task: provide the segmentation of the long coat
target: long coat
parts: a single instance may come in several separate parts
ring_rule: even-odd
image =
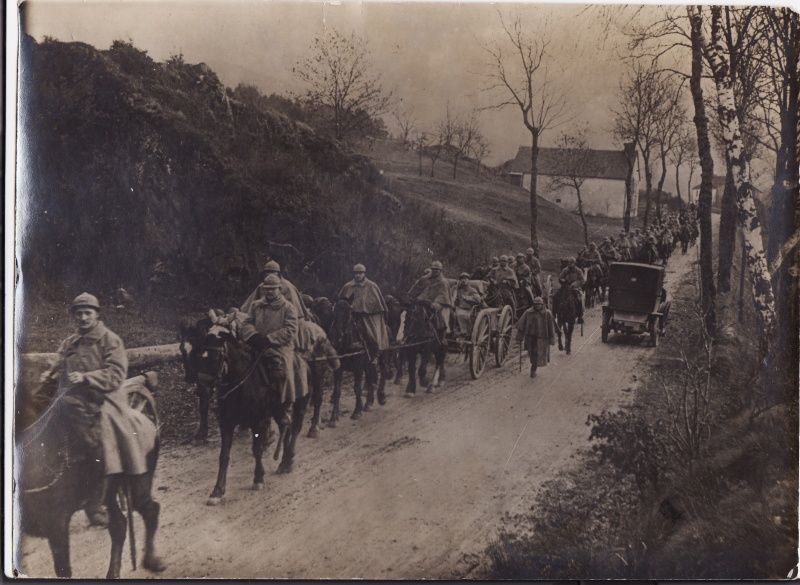
[[[530,362],[534,364],[534,357],[531,353],[532,337],[537,339],[535,356],[537,367],[542,367],[547,365],[549,361],[549,346],[555,345],[556,335],[555,323],[551,312],[543,307],[539,311],[531,306],[523,315],[515,326],[517,330],[517,340],[525,340],[525,348],[529,353]]]
[[[262,298],[253,302],[243,325],[242,332],[243,339],[247,341],[257,333],[263,334],[273,347],[266,351],[264,356],[279,356],[284,360],[286,375],[286,380],[280,391],[281,403],[291,402],[308,395],[307,372],[307,365],[305,361],[297,356],[296,351],[299,347],[298,331],[299,327],[297,313],[292,303],[282,297],[271,303]]]
[[[296,313],[300,318],[307,320],[312,320],[308,309],[302,299],[302,296],[296,287],[289,281],[282,277],[281,292],[284,298],[286,299],[295,307]],[[253,303],[261,298],[260,287],[257,287],[245,301],[242,305],[239,310],[244,313],[249,313]]]
[[[89,389],[102,392],[104,400],[101,406],[97,423],[99,430],[105,474],[125,473],[136,476],[147,471],[146,456],[155,446],[156,428],[147,417],[129,406],[126,392],[118,390],[126,378],[128,362],[124,346],[120,338],[99,320],[94,328],[85,334],[76,333],[65,339],[59,347],[57,360],[51,367],[50,372],[58,372],[60,389],[71,385],[67,376],[74,372],[84,373],[84,382],[67,390],[65,396],[86,404],[89,400],[85,391]]]
[[[408,294],[413,298],[439,305],[441,307],[452,307],[453,303],[449,284],[446,278],[440,273],[437,278],[432,276],[422,278],[415,282]]]
[[[361,321],[363,333],[369,346],[370,353],[376,351],[382,351],[390,349],[389,332],[386,322],[386,315],[388,315],[388,309],[381,291],[377,284],[365,278],[361,283],[352,280],[344,285],[339,294],[339,298],[347,300],[351,305],[352,311],[355,317]]]

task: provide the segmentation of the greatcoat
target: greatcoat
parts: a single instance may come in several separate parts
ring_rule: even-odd
[[[58,356],[50,371],[59,375],[59,388],[72,387],[66,391],[65,399],[83,409],[92,402],[91,391],[100,391],[104,399],[97,418],[105,474],[123,473],[137,475],[147,472],[146,455],[154,448],[156,439],[156,428],[147,417],[129,406],[126,392],[119,390],[127,375],[128,360],[123,342],[99,320],[89,332],[72,334],[62,342],[58,350]],[[78,371],[84,375],[84,382],[73,386],[68,379],[68,374]]]
[[[363,327],[362,331],[368,344],[371,353],[376,350],[381,351],[390,349],[389,333],[386,321],[388,309],[380,289],[376,283],[365,278],[360,284],[354,279],[344,285],[339,294],[339,298],[347,300],[351,305],[352,311],[355,317],[360,320]]]
[[[543,306],[538,310],[534,307],[529,308],[523,315],[515,326],[517,330],[517,340],[524,340],[530,361],[538,367],[546,366],[549,362],[550,346],[555,345],[556,335],[555,322],[551,312]],[[536,350],[536,356],[532,355],[531,349],[535,344]]]
[[[284,298],[286,299],[295,307],[296,313],[300,318],[307,320],[312,320],[310,313],[302,299],[302,296],[296,287],[286,279],[281,276],[281,292]],[[261,298],[260,289],[259,285],[240,307],[240,311],[248,314],[253,303]]]
[[[279,356],[285,363],[286,380],[280,391],[281,403],[294,402],[308,394],[307,373],[307,363],[295,354],[299,346],[298,333],[298,318],[294,305],[281,296],[271,304],[265,299],[260,299],[252,303],[242,328],[242,337],[246,342],[257,333],[263,334],[272,346],[264,353],[264,357]]]

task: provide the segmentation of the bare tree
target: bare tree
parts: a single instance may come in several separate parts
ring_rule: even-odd
[[[626,79],[621,83],[618,108],[614,111],[614,132],[616,137],[623,141],[633,142],[641,152],[645,175],[645,210],[642,223],[647,226],[651,205],[652,183],[652,158],[659,141],[659,121],[665,110],[665,99],[663,91],[663,75],[652,61],[647,67],[640,61],[633,63]]]
[[[667,172],[667,158],[675,149],[681,137],[681,129],[685,127],[687,120],[687,112],[680,102],[683,94],[683,83],[672,76],[664,79],[661,85],[664,98],[664,102],[661,109],[661,113],[656,121],[658,147],[660,155],[661,170],[656,197],[656,217],[661,220],[661,200]]]
[[[552,189],[567,188],[574,189],[577,197],[579,213],[583,224],[585,244],[589,246],[589,238],[588,227],[584,211],[581,189],[586,179],[598,171],[598,162],[587,144],[587,130],[584,126],[573,133],[564,133],[560,135],[556,143],[557,150],[555,163],[558,174],[550,177],[549,182]]]
[[[394,112],[393,115],[399,127],[404,147],[405,146],[410,143],[415,130],[417,121],[413,109],[409,109],[398,112]]]
[[[482,167],[482,161],[491,154],[491,146],[487,138],[483,134],[479,134],[475,140],[472,149],[473,158],[475,159],[476,169],[476,173],[480,174]]]
[[[476,115],[474,113],[466,119],[457,119],[454,133],[449,144],[449,151],[453,160],[453,178],[456,179],[457,167],[459,159],[464,156],[469,156],[473,154],[476,144],[482,137],[482,135]]]
[[[373,119],[389,111],[393,102],[392,92],[384,89],[380,72],[375,72],[371,63],[371,55],[366,42],[354,34],[344,35],[329,27],[323,37],[315,38],[310,55],[298,63],[293,70],[309,87],[305,95],[306,103],[329,121],[335,139],[342,140],[350,133],[366,125]]]
[[[677,137],[673,148],[668,155],[669,162],[675,167],[675,173],[676,191],[680,204],[683,205],[683,199],[681,194],[680,179],[680,169],[684,164],[688,165],[690,170],[688,187],[690,192],[686,199],[691,200],[691,177],[696,166],[696,142],[688,120],[685,116],[682,124],[677,130]]]
[[[422,176],[422,162],[430,141],[430,136],[425,132],[417,132],[414,137],[413,144],[418,156],[419,168],[419,176]]]
[[[502,45],[498,42],[482,46],[488,57],[489,73],[483,75],[487,81],[483,89],[498,96],[498,101],[492,108],[501,109],[511,105],[519,108],[525,126],[531,136],[530,232],[531,247],[539,254],[538,235],[538,213],[537,190],[539,143],[542,134],[561,120],[567,109],[566,95],[553,85],[554,81],[548,70],[548,50],[551,40],[545,25],[536,34],[527,34],[521,19],[518,15],[508,24],[500,14],[501,25],[505,34],[505,41]]]
[[[687,183],[687,187],[689,195],[689,200],[692,204],[692,178],[695,171],[699,165],[699,156],[697,150],[697,141],[695,137],[687,156],[686,163],[689,169],[689,175]]]

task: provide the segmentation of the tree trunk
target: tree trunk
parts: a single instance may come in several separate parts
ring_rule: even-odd
[[[687,185],[687,198],[690,205],[693,201],[692,188],[692,184],[691,186],[693,175],[694,169],[690,167],[690,170]]]
[[[721,202],[721,211],[719,232],[718,279],[717,285],[719,292],[729,292],[731,288],[730,279],[734,253],[736,233],[736,191],[734,186],[732,173],[730,165],[726,165],[727,169],[725,187]]]
[[[582,203],[582,198],[579,187],[576,187],[576,191],[578,202],[578,207],[581,220],[583,225],[584,231],[584,238],[586,247],[590,246],[589,245],[588,227],[585,216]]]
[[[460,155],[456,152],[454,155],[453,166],[453,179],[456,179],[457,167],[458,160],[459,156]]]
[[[633,175],[637,158],[637,152],[635,148],[635,140],[630,149],[627,149],[627,160],[628,166],[625,184],[624,222],[624,229],[626,232],[630,232],[631,215],[631,211],[633,199]]]
[[[701,84],[702,72],[702,20],[696,8],[687,6],[691,25],[692,65],[690,87],[695,111],[694,122],[697,134],[701,173],[700,191],[698,197],[698,218],[701,236],[700,253],[701,306],[705,319],[706,329],[712,337],[716,336],[715,290],[713,268],[711,209],[713,170],[713,161],[708,129],[708,123]]]
[[[683,206],[683,202],[680,188],[679,171],[680,165],[676,163],[675,169],[676,191],[678,199],[679,204],[679,208]]]
[[[645,209],[643,219],[643,227],[647,228],[649,214],[651,207],[652,183],[652,172],[650,166],[649,153],[643,152],[643,160],[645,168]]]
[[[656,194],[656,218],[660,221],[662,217],[661,210],[661,200],[667,171],[666,160],[666,152],[662,151],[661,158],[661,174],[658,185],[658,190]]]
[[[538,177],[538,162],[539,148],[538,144],[539,134],[538,129],[531,130],[532,140],[531,163],[530,205],[530,234],[531,246],[537,255],[539,254],[538,235],[538,230],[537,226],[538,222],[537,181]]]

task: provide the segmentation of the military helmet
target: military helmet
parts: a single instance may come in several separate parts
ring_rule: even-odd
[[[567,257],[566,260],[567,263],[575,263],[576,261],[575,257]]]
[[[499,258],[495,256],[496,257],[492,257],[492,262],[494,263],[499,262]]]
[[[272,260],[269,260],[265,265],[263,271],[267,271],[280,272],[280,266],[276,261]]]
[[[533,248],[530,248],[530,247],[526,249],[526,254],[533,255],[534,253],[534,252]]]
[[[544,304],[543,298],[540,296],[538,296],[533,299],[533,304]]]
[[[508,262],[508,257],[505,255],[501,255],[499,258],[499,262]]]
[[[279,289],[282,285],[281,279],[277,275],[273,274],[268,274],[264,279],[261,286],[268,289],[274,289],[278,288]]]
[[[365,273],[366,271],[365,267],[364,265],[359,263],[360,264],[356,264],[353,268],[353,273]]]
[[[470,278],[470,274],[466,272],[462,272],[459,277],[460,278]]]
[[[97,311],[100,311],[100,304],[98,300],[94,295],[84,292],[77,296],[73,301],[70,307],[70,313],[74,312],[77,308],[86,307],[91,308]]]
[[[603,240],[604,243],[610,243],[610,238],[608,237],[604,237]]]
[[[430,266],[431,270],[436,269],[441,270],[443,269],[443,265],[442,264],[440,261],[433,261]]]
[[[650,243],[656,243],[656,240],[654,236],[650,235],[649,237],[648,235],[647,242]]]
[[[597,247],[595,242],[591,242],[589,245],[589,249],[596,249],[596,247]]]
[[[524,259],[525,257],[526,256],[522,253],[518,253],[516,256],[516,258],[520,258]]]

